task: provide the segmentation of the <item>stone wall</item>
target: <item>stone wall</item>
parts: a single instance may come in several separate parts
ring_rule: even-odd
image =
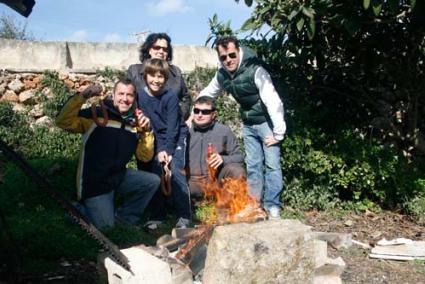
[[[26,115],[28,122],[31,126],[45,126],[49,127],[53,125],[52,119],[46,115],[43,106],[43,102],[47,99],[52,99],[55,95],[53,91],[50,87],[44,86],[43,81],[44,75],[39,73],[10,73],[6,71],[0,71],[0,103],[8,102],[12,105],[15,112],[21,113]],[[66,73],[59,73],[58,78],[61,81],[69,88],[71,92],[75,92],[80,91],[89,85],[94,82],[100,83],[106,90],[111,90],[113,83],[111,79],[98,75]]]
[[[102,70],[108,67],[112,69],[126,70],[130,64],[139,63],[139,45],[126,43],[87,43],[65,42],[47,42],[18,40],[0,39],[0,69],[16,72],[42,72],[46,70],[66,71],[76,73],[95,73],[98,69]],[[173,63],[181,68],[184,73],[192,71],[196,66],[203,67],[216,67],[218,63],[216,54],[214,50],[210,48],[202,46],[178,45],[173,45],[173,52],[174,54]]]
[[[51,125],[51,119],[46,116],[43,109],[43,100],[54,97],[53,91],[49,87],[44,87],[42,83],[44,70],[55,71],[59,73],[59,79],[65,83],[73,93],[78,91],[95,81],[110,89],[113,83],[111,79],[98,75],[106,68],[125,71],[129,65],[139,62],[139,48],[138,44],[116,43],[86,43],[64,42],[46,42],[0,39],[0,102],[8,102],[12,104],[15,112],[26,113],[30,125]],[[185,74],[189,73],[197,67],[217,67],[217,57],[215,51],[209,48],[200,46],[173,46],[174,56],[173,63],[180,67]]]

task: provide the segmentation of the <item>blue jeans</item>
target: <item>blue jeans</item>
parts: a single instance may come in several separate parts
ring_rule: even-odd
[[[156,191],[158,190],[160,181],[157,175],[142,171],[131,169],[127,169],[124,177],[122,181],[114,191],[90,198],[85,199],[83,202],[84,207],[83,209],[85,214],[92,223],[98,228],[113,227],[115,222],[115,218],[129,224],[136,224],[139,220],[146,206]],[[115,211],[114,200],[114,194],[116,193],[122,195],[124,199],[123,205]]]
[[[283,190],[283,180],[280,160],[281,156],[280,149],[280,143],[267,147],[263,142],[266,137],[274,135],[273,134],[272,130],[266,121],[265,123],[254,125],[243,125],[243,136],[246,155],[245,161],[247,166],[247,178],[250,194],[260,202],[262,202],[263,207],[267,210],[273,207],[281,207],[280,197]]]
[[[165,219],[168,205],[171,205],[174,209],[176,217],[181,217],[187,219],[191,219],[192,216],[191,211],[191,205],[189,188],[186,173],[187,143],[187,139],[185,135],[182,135],[179,140],[175,151],[172,157],[171,166],[171,187],[172,189],[171,196],[168,201],[166,197],[162,192],[158,192],[154,197],[151,204],[153,208],[151,219],[154,220],[161,220]],[[162,168],[156,156],[153,162],[153,171],[160,176],[162,173]]]

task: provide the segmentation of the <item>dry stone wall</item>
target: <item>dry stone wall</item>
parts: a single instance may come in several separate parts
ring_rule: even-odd
[[[55,94],[51,87],[43,83],[44,74],[36,73],[10,73],[4,71],[0,73],[0,103],[10,103],[13,107],[13,111],[27,115],[29,126],[53,126],[52,118],[46,115],[43,105],[45,101],[54,98]],[[58,73],[58,80],[64,83],[69,89],[71,94],[80,91],[94,82],[99,83],[107,90],[111,90],[113,85],[113,80],[102,76],[96,75],[65,73]]]

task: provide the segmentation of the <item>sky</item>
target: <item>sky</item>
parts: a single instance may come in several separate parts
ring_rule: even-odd
[[[21,16],[13,10],[0,3],[0,15],[11,15],[18,23],[27,23],[27,30],[32,33],[36,40],[49,41],[105,42],[125,42],[136,43],[143,39],[143,34],[154,32],[165,32],[170,35],[173,44],[182,45],[204,45],[210,31],[209,20],[216,13],[219,20],[224,22],[230,20],[232,29],[237,30],[249,17],[253,8],[247,7],[242,0],[238,3],[232,0],[109,0],[35,0],[36,3],[30,16],[26,18]]]

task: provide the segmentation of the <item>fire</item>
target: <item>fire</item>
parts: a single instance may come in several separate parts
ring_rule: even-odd
[[[260,205],[248,192],[248,186],[245,178],[234,178],[232,179],[228,178],[219,183],[217,182],[210,182],[205,184],[203,188],[206,201],[208,204],[212,204],[214,209],[212,214],[208,218],[207,223],[213,224],[216,223],[220,224],[227,223],[231,223],[249,221],[255,221],[259,219],[265,219],[266,213],[261,209]]]

